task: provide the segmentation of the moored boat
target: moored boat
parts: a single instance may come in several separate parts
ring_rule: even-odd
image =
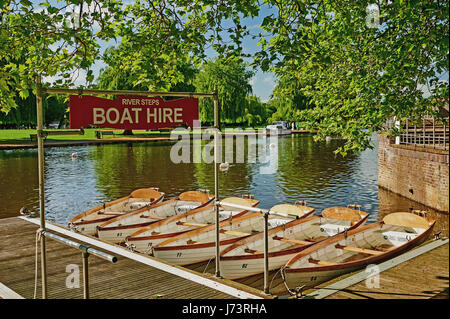
[[[310,216],[306,218],[294,220],[283,225],[273,228],[268,231],[268,248],[269,270],[273,270],[278,269],[285,265],[289,259],[301,251],[311,246],[340,232],[358,227],[365,222],[368,217],[367,213],[343,207],[332,207],[324,210],[321,215]],[[220,256],[220,272],[223,277],[230,279],[236,279],[246,277],[264,272],[264,233],[260,233],[255,235],[247,237],[222,250]]]
[[[214,196],[202,191],[188,191],[181,193],[178,197],[155,204],[148,208],[146,207],[117,217],[109,220],[97,227],[97,236],[103,240],[115,243],[119,243],[123,242],[125,238],[135,232],[140,228],[175,215],[185,213],[189,211],[209,204],[214,200]]]
[[[357,270],[371,264],[377,264],[401,254],[425,241],[432,231],[435,221],[411,213],[400,212],[389,214],[381,221],[357,228],[330,238],[306,249],[292,257],[281,270],[287,286],[291,289],[297,287],[309,288],[349,272]]]
[[[89,235],[95,235],[97,226],[102,224],[109,220],[122,215],[145,207],[149,207],[163,200],[165,194],[156,188],[143,188],[135,190],[129,195],[104,204],[79,214],[73,218],[69,223],[69,227],[74,230]]]
[[[215,257],[215,253],[216,245],[215,241],[216,231],[215,233],[216,226],[214,224],[205,227],[187,232],[166,240],[154,247],[154,256],[175,264],[182,265],[186,265],[210,260]],[[241,239],[263,231],[264,227],[264,219],[261,213],[257,212],[234,218],[229,218],[219,223],[220,239],[220,249],[224,249]],[[299,216],[280,211],[280,214],[270,214],[268,218],[268,228],[276,227],[289,222],[296,218],[301,218]],[[309,207],[305,214],[312,214],[314,210]]]
[[[125,239],[126,245],[137,251],[145,253],[151,253],[154,246],[167,239],[188,231],[204,227],[215,223],[215,205],[212,204],[189,211],[183,214],[179,214],[171,217],[151,224],[141,228]],[[219,206],[219,220],[223,220],[231,217],[235,218],[246,214],[248,211],[244,209],[239,209],[224,205]],[[259,204],[258,200],[248,198],[230,197],[222,200],[222,202],[245,206],[255,207]]]

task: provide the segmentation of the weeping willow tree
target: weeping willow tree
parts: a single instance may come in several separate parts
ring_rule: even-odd
[[[216,85],[218,90],[221,121],[234,123],[240,118],[244,116],[247,104],[247,96],[252,92],[252,88],[249,82],[254,72],[249,70],[244,62],[240,58],[232,57],[230,58],[217,58],[204,63],[194,81],[197,92],[213,92]],[[210,122],[214,120],[214,107],[212,99],[201,99],[199,102],[199,110],[200,120]]]

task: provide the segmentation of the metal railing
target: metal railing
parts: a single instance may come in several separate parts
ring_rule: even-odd
[[[83,293],[84,299],[89,299],[89,286],[88,263],[88,259],[90,254],[91,254],[108,261],[114,264],[117,260],[117,257],[90,247],[52,233],[45,231],[41,231],[41,235],[45,237],[50,238],[59,242],[78,249],[82,251],[83,273]]]
[[[449,125],[448,127],[449,118],[448,117],[443,120],[438,120],[431,116],[424,116],[419,121],[408,119],[391,122],[391,128],[395,126],[400,133],[397,137],[396,135],[391,142],[394,144],[419,146],[421,147],[437,149],[448,150],[449,146]]]

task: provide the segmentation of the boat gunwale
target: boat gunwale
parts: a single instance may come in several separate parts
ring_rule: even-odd
[[[179,200],[177,196],[175,198],[168,200],[159,202],[152,205],[141,208],[137,210],[126,213],[119,216],[117,216],[111,219],[99,226],[99,230],[111,229],[112,231],[113,227],[122,227],[120,226],[113,226],[107,227],[107,225],[126,218],[132,216],[136,215],[149,210],[152,209],[162,206],[166,205],[177,200]]]
[[[136,241],[156,239],[167,238],[173,237],[189,231],[196,230],[194,229],[190,229],[169,233],[163,233],[156,235],[152,235],[137,237],[136,236],[142,233],[163,225],[174,222],[186,217],[191,216],[197,213],[200,213],[208,209],[214,209],[214,204],[205,205],[182,214],[178,214],[163,220],[157,221],[149,225],[139,229],[128,237],[127,238],[128,241]],[[244,210],[233,216],[233,218],[241,217],[249,211]],[[256,201],[259,205],[259,201],[255,200],[251,200],[254,205]],[[214,224],[209,224],[199,228],[206,227]],[[225,204],[220,206],[226,206]]]
[[[216,224],[212,224],[207,226],[196,229],[190,230],[179,235],[175,236],[160,243],[153,248],[156,250],[169,250],[168,247],[173,247],[177,249],[183,246],[186,246],[187,249],[198,248],[201,247],[197,245],[215,245],[215,241],[206,243],[186,245],[166,246],[166,245],[179,240],[184,239],[184,235],[187,238],[215,229]],[[219,222],[219,229],[224,226],[231,225],[230,221],[233,223],[243,221],[250,218],[258,217],[262,217],[262,213],[256,212],[248,215],[244,215],[249,211],[244,209],[240,217],[230,217],[224,220]],[[259,205],[259,201],[255,199],[255,202],[252,207],[255,207]],[[242,239],[243,237],[232,238],[235,241]],[[220,241],[219,246],[224,242],[225,241]]]
[[[105,203],[96,207],[92,208],[73,217],[70,222],[71,223],[76,224],[74,223],[79,223],[92,222],[97,220],[81,221],[76,221],[82,218],[97,212],[98,211],[104,208],[109,207],[112,205],[114,205],[129,199],[131,198],[131,195],[127,195],[127,196]],[[106,217],[102,219],[108,218],[106,219],[114,218],[114,216],[109,216],[111,217]]]
[[[264,231],[259,233],[255,234],[242,239],[238,242],[233,245],[228,247],[221,251],[220,256],[221,260],[223,260],[253,259],[260,258],[260,255],[262,256],[265,254],[242,255],[232,256],[223,256],[227,253],[232,250],[242,246],[249,243],[249,241],[255,241],[259,239],[264,236]],[[269,236],[274,233],[277,233],[278,231],[293,227],[313,220],[321,218],[321,215],[315,215],[313,216],[307,216],[304,218],[298,218],[291,221],[285,224],[274,227],[269,229],[268,234]],[[281,252],[281,250],[276,252],[269,252],[269,256],[275,253]],[[303,247],[297,247],[300,248],[305,248]]]
[[[407,250],[412,246],[414,246],[427,238],[432,231],[436,221],[432,221],[427,229],[416,237],[405,243],[387,251],[379,255],[373,255],[353,261],[345,262],[334,265],[313,267],[291,268],[289,267],[299,259],[308,256],[313,252],[320,249],[333,244],[349,236],[351,236],[379,226],[386,225],[382,220],[362,227],[351,230],[350,232],[338,234],[318,243],[312,247],[306,249],[290,259],[286,264],[284,268],[284,272],[289,273],[298,273],[321,272],[363,267],[365,264],[376,263],[396,256]]]
[[[264,258],[264,254],[262,253],[248,255],[222,256],[225,254],[233,249],[234,249],[248,243],[248,240],[253,239],[257,240],[256,236],[257,237],[263,237],[264,233],[263,232],[241,239],[242,243],[238,242],[233,245],[226,248],[221,252],[220,257],[221,260],[249,260],[253,259]],[[311,242],[311,244],[299,247],[291,246],[296,248],[288,248],[284,250],[269,252],[268,257],[277,257],[291,254],[300,252],[309,248],[313,245],[316,245],[330,238],[338,235],[346,231],[344,229],[344,231],[324,239],[317,242]],[[278,232],[278,231],[283,229],[283,226],[289,226],[289,228],[308,221],[315,218],[319,218],[334,219],[330,217],[325,217],[321,215],[315,215],[304,218],[297,219],[283,225],[278,226],[269,230],[269,235],[274,232]],[[349,227],[347,231],[357,228],[368,218],[368,213],[357,223]]]
[[[135,211],[113,218],[117,220],[109,220],[103,224],[97,227],[97,232],[104,231],[108,231],[124,229],[135,228],[146,227],[150,225],[173,217],[179,215],[179,214],[165,218],[160,220],[156,220],[148,222],[142,223],[133,224],[117,226],[113,226],[105,227],[107,225],[115,221],[120,220],[122,216],[123,218],[135,215],[148,210],[161,206],[165,203],[166,204],[170,202],[176,201],[180,201],[179,197],[169,200],[157,203],[148,207],[143,208],[138,211]],[[204,203],[193,209],[194,210],[202,208],[209,205],[215,198],[214,195],[208,202]],[[185,214],[184,212],[180,214]],[[185,201],[187,200],[182,200]]]
[[[119,217],[120,216],[108,216],[91,220],[81,221],[77,221],[80,219],[87,216],[95,213],[107,207],[121,203],[132,198],[142,198],[140,197],[134,197],[132,194],[139,190],[145,190],[147,189],[154,190],[161,195],[159,197],[154,199],[149,206],[154,205],[161,202],[166,193],[157,191],[152,188],[141,188],[135,190],[128,195],[115,200],[111,201],[90,209],[77,215],[71,219],[70,223],[74,225],[84,225],[88,224],[106,222],[112,219]],[[127,212],[126,215],[131,212]],[[145,197],[141,199],[146,199]]]

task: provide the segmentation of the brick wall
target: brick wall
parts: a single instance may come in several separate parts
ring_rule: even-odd
[[[396,145],[391,145],[388,138],[378,134],[378,180],[379,186],[401,195],[410,199],[441,211],[449,212],[449,155],[437,153],[431,150],[430,151],[413,149],[409,149]]]

